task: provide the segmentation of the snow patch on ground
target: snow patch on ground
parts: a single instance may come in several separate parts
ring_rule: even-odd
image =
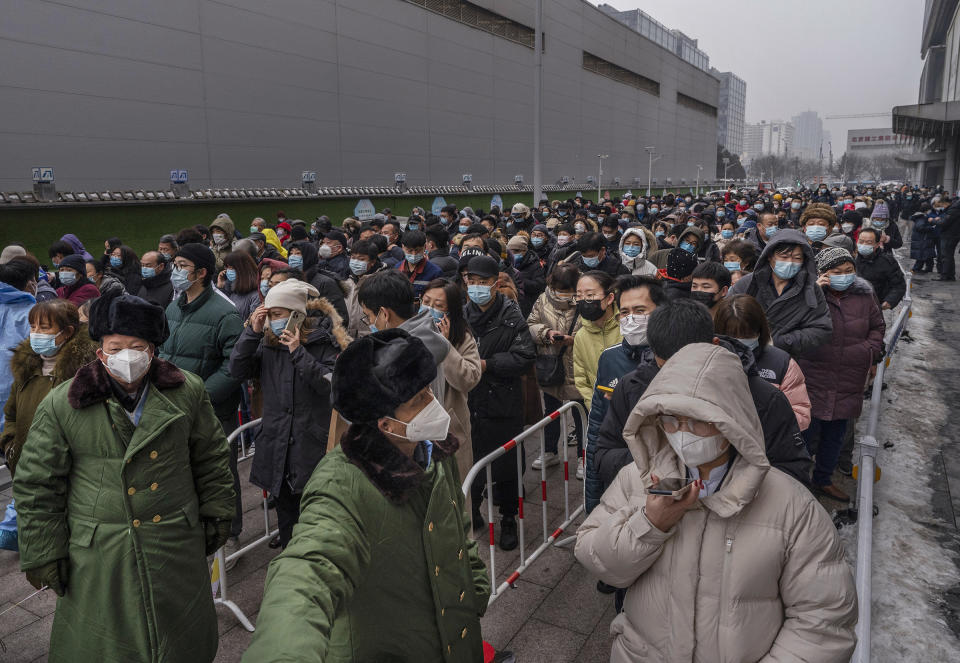
[[[888,440],[894,444],[893,449],[881,449],[878,460],[883,476],[875,486],[875,501],[880,513],[874,520],[872,556],[873,563],[872,660],[880,663],[908,661],[960,661],[960,642],[944,620],[939,604],[943,593],[958,582],[955,548],[944,547],[943,536],[956,536],[955,526],[935,517],[932,506],[931,471],[938,449],[942,425],[947,419],[947,402],[932,386],[926,362],[956,355],[952,350],[934,338],[931,317],[942,313],[933,309],[939,301],[916,302],[915,313],[907,327],[916,342],[898,346],[888,370],[877,437],[881,445]],[[855,525],[841,529],[850,563],[856,565],[857,530]],[[869,408],[865,408],[858,425],[858,438],[866,431]]]

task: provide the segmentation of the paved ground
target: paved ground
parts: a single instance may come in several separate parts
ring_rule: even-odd
[[[888,375],[880,440],[893,443],[879,458],[885,475],[875,490],[880,513],[875,520],[873,633],[875,661],[929,660],[960,661],[960,594],[957,527],[960,514],[960,446],[955,432],[960,428],[960,384],[956,349],[960,344],[960,284],[938,284],[920,278],[914,292],[917,304],[910,331],[917,342],[901,346]],[[569,548],[550,548],[489,610],[483,621],[484,638],[499,648],[513,649],[519,662],[607,661],[610,648],[609,624],[613,616],[613,597],[597,593],[594,579],[575,561]],[[0,635],[8,650],[0,652],[0,662],[44,661],[55,604],[54,597],[47,591],[0,617]],[[275,553],[264,545],[245,557],[231,574],[231,597],[255,623],[267,565]],[[0,550],[0,613],[33,591],[17,568],[17,555]],[[226,608],[218,610],[221,639],[217,662],[239,661],[251,638]],[[539,474],[526,472],[526,550],[531,553],[542,539]],[[260,491],[247,484],[244,489],[245,524],[244,541],[261,535],[263,524]],[[549,532],[562,522],[562,467],[552,468],[548,473]],[[503,581],[519,563],[519,551],[496,555],[497,584]],[[856,528],[842,529],[851,563],[855,562]],[[582,498],[582,483],[571,478],[571,506]],[[853,481],[836,477],[843,487],[854,494]],[[537,455],[533,443],[527,449],[528,461]],[[832,511],[841,505],[825,500],[824,506]],[[486,560],[488,552],[484,535],[480,548]],[[0,492],[0,503],[9,499],[9,490]],[[866,411],[859,428],[866,425]]]

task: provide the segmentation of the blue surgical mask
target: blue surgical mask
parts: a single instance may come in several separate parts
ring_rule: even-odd
[[[542,246],[545,240],[543,237],[533,237],[531,238],[531,242],[532,246],[537,247],[538,247]]]
[[[687,221],[686,225],[689,227],[691,227],[695,225],[695,222],[691,220],[689,221]]]
[[[59,276],[61,283],[67,286],[73,285],[77,279],[77,273],[73,271],[60,271]]]
[[[587,267],[592,269],[598,266],[600,262],[599,256],[590,257],[582,256],[582,260]]]
[[[419,263],[423,259],[424,255],[422,254],[415,254],[405,253],[405,258],[408,263],[415,265]]]
[[[753,337],[751,338],[737,338],[735,339],[752,351],[759,347],[759,337]]]
[[[778,226],[765,227],[765,231],[767,238],[771,238],[780,230]]]
[[[350,270],[354,275],[359,276],[365,274],[368,268],[367,262],[362,260],[356,259],[350,259],[349,264]]]
[[[269,281],[266,279],[261,280],[259,288],[261,293],[265,298],[269,290]]]
[[[519,265],[522,261],[525,256],[521,253],[515,253],[513,256],[513,260],[515,265]]]
[[[655,207],[650,207],[650,210],[651,214],[655,214],[658,213],[659,209],[660,208],[653,206]]]
[[[836,291],[844,291],[850,287],[854,282],[856,278],[856,274],[844,274],[842,275],[830,275],[829,279],[830,281],[830,288]]]
[[[439,322],[445,317],[445,313],[434,308],[421,304],[419,311],[419,313],[423,313],[425,311],[429,311],[431,316],[435,322]]]
[[[468,285],[467,292],[469,299],[474,303],[480,306],[486,305],[492,298],[492,286],[488,285]]]
[[[58,347],[56,343],[56,338],[57,334],[47,334],[30,332],[30,344],[33,351],[38,354],[47,357],[55,355],[58,351]]]
[[[665,235],[665,231],[661,230],[655,232],[655,237],[664,237]]]
[[[821,241],[827,236],[827,228],[819,225],[813,225],[805,227],[805,234],[812,242]]]
[[[851,205],[854,203],[853,199],[844,199],[843,204],[846,205]]]
[[[297,269],[302,269],[303,265],[303,255],[292,255],[288,257],[288,264],[290,268]]]
[[[716,211],[716,217],[719,218],[724,218],[726,214],[724,210],[720,209]]]
[[[408,226],[408,230],[418,230],[419,226],[419,224],[415,223],[409,223]]]
[[[739,217],[741,218],[737,218],[736,222],[738,226],[742,226],[746,221],[746,218],[744,217]]]
[[[188,272],[184,269],[179,269],[175,267],[171,273],[171,283],[176,291],[183,291],[189,288],[191,284]]]
[[[505,223],[505,227],[508,229],[512,228],[514,226],[514,222],[511,220],[509,220]]]
[[[225,269],[225,275],[228,281],[232,283],[235,282],[237,277],[236,270],[232,268]]]
[[[876,229],[881,230],[885,229],[886,225],[887,225],[887,221],[883,220],[875,219],[872,222],[872,226]]]
[[[623,253],[627,256],[631,258],[635,258],[642,252],[642,247],[638,245],[624,245],[623,249]]]
[[[874,253],[875,247],[871,245],[859,244],[857,246],[858,253],[863,256],[869,256]]]
[[[279,336],[284,329],[289,319],[290,318],[281,318],[283,319],[270,320],[270,327],[275,335]]]
[[[122,257],[111,256],[109,261],[111,266],[115,268],[118,268],[122,266]]]
[[[445,226],[450,224],[451,220],[446,217],[442,216],[440,218],[440,223]]]
[[[779,277],[786,280],[795,277],[799,272],[802,267],[802,263],[797,263],[790,261],[785,261],[777,260],[773,269],[774,273]]]
[[[696,247],[692,244],[686,241],[680,243],[679,248],[684,250],[691,254],[696,254]]]
[[[723,264],[725,268],[732,272],[741,270],[741,263],[737,261],[725,261]]]
[[[755,210],[759,211],[763,210],[764,206],[762,203],[758,203],[753,206]]]
[[[724,239],[729,239],[733,238],[735,233],[734,230],[730,229],[724,229],[722,230],[721,231],[721,237]]]
[[[799,210],[801,207],[801,203],[797,202],[792,202],[791,205],[791,209],[794,210]]]
[[[155,268],[151,267],[145,267],[141,266],[141,275],[143,279],[147,279],[156,276],[156,272]]]
[[[469,225],[459,225],[458,228],[460,234],[466,234],[469,229]]]

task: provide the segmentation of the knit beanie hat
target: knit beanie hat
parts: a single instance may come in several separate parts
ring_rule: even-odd
[[[209,276],[214,275],[216,264],[215,256],[210,248],[200,243],[188,243],[181,246],[178,251],[177,256],[182,257],[192,262],[196,269],[206,269]]]
[[[816,264],[819,275],[831,269],[846,262],[855,262],[850,252],[843,248],[836,247],[822,249],[816,256]]]
[[[875,205],[873,210],[871,214],[871,218],[885,219],[889,219],[889,209],[884,201],[878,201]]]
[[[666,272],[669,277],[681,280],[691,275],[698,264],[698,260],[696,256],[681,248],[678,247],[671,250],[667,258],[667,263]]]
[[[527,249],[527,241],[522,235],[516,235],[509,240],[507,244],[507,249],[515,253],[526,253]]]
[[[300,280],[290,278],[270,288],[264,300],[264,306],[268,308],[280,307],[306,314],[306,307],[309,297],[319,297],[319,291],[313,286]]]
[[[79,273],[80,278],[85,279],[86,277],[86,267],[85,262],[82,256],[75,254],[63,257],[59,267],[61,268],[65,267],[73,269]]]

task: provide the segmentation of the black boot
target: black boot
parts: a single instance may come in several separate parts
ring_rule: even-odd
[[[504,516],[501,521],[500,544],[501,550],[506,551],[515,550],[518,546],[518,533],[516,520],[514,516]]]
[[[474,508],[471,512],[472,528],[473,532],[477,533],[483,531],[486,525],[485,521],[478,508]]]

